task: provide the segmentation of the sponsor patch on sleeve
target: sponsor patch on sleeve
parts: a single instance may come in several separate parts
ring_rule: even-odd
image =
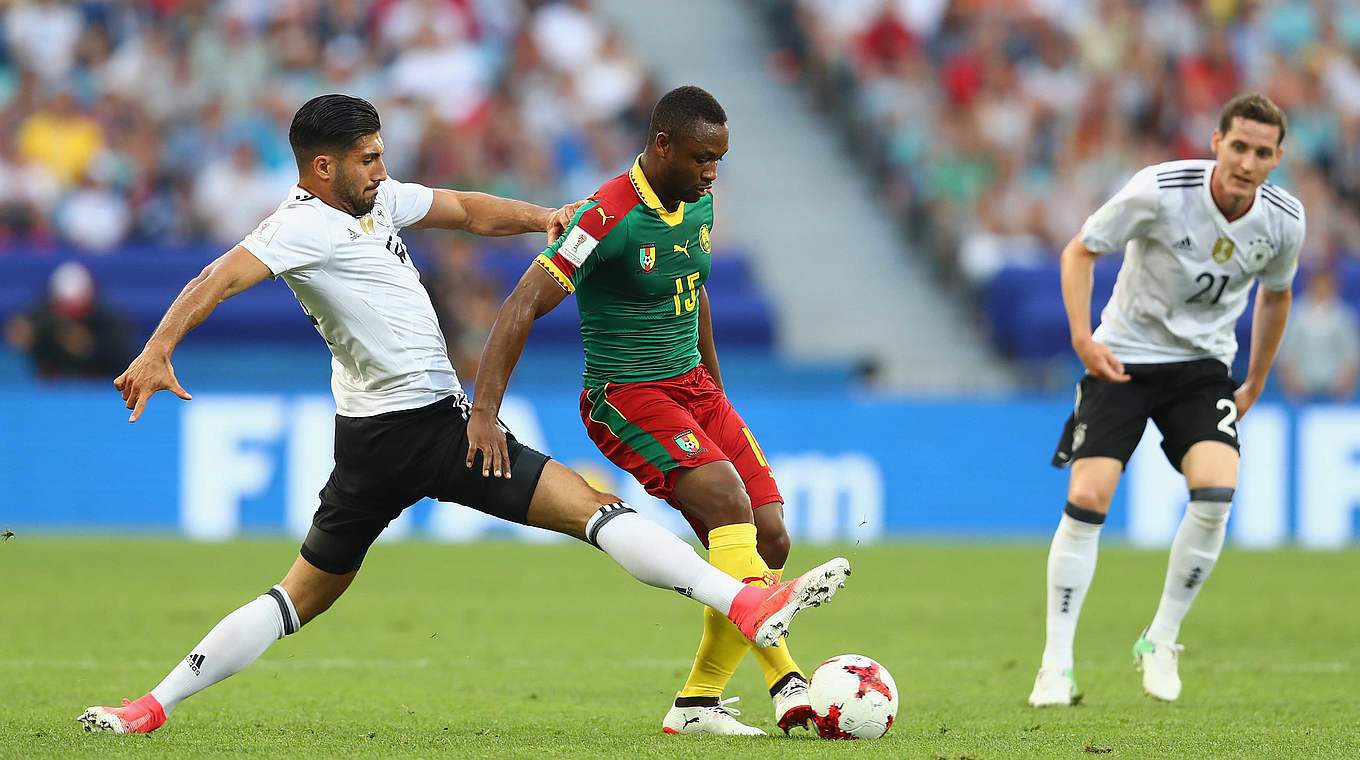
[[[249,235],[265,245],[269,245],[271,243],[281,226],[280,222],[276,220],[265,220]]]
[[[558,248],[558,254],[578,267],[586,260],[597,245],[599,241],[589,233],[578,226],[567,233],[568,239]]]

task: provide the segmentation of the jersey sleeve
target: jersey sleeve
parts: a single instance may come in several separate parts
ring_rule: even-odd
[[[1272,291],[1282,291],[1290,289],[1298,269],[1300,254],[1306,230],[1306,215],[1300,203],[1298,221],[1296,225],[1290,225],[1286,230],[1280,253],[1271,260],[1262,271],[1259,279],[1263,287]]]
[[[615,225],[603,230],[595,217],[607,216],[599,211],[599,201],[593,201],[581,207],[561,236],[535,258],[535,263],[546,271],[569,294],[605,260],[614,257],[624,236]]]
[[[331,253],[331,243],[327,232],[321,223],[316,210],[306,206],[283,207],[266,219],[240,242],[240,246],[246,249],[267,266],[275,277],[287,272],[313,268],[324,262]]]
[[[399,229],[415,224],[425,217],[433,203],[434,191],[429,187],[416,183],[404,183],[390,178],[380,183],[379,196],[391,216],[392,225]]]
[[[1147,167],[1133,176],[1123,188],[1087,219],[1080,233],[1081,242],[1090,251],[1099,253],[1122,252],[1129,241],[1145,235],[1151,230],[1159,215],[1160,205],[1159,191],[1155,178],[1155,167]]]

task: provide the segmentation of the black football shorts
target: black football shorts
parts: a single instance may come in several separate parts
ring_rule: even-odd
[[[359,568],[369,547],[383,530],[407,508],[425,497],[461,504],[512,522],[526,524],[528,507],[549,457],[524,445],[507,432],[512,478],[482,477],[480,454],[471,469],[466,466],[468,400],[460,394],[421,408],[359,418],[337,416],[334,447],[335,467],[320,495],[320,505],[300,552],[306,561],[324,571],[341,575]]]
[[[1162,449],[1174,468],[1179,472],[1183,458],[1192,445],[1201,441],[1220,441],[1240,450],[1236,423],[1238,415],[1233,395],[1239,384],[1231,378],[1225,365],[1216,359],[1202,359],[1188,362],[1126,365],[1125,369],[1132,379],[1125,383],[1109,383],[1086,374],[1078,384],[1073,413],[1066,422],[1052,462],[1056,467],[1065,467],[1076,459],[1088,457],[1108,457],[1117,459],[1126,465],[1142,437],[1149,419],[1155,423],[1163,436]]]

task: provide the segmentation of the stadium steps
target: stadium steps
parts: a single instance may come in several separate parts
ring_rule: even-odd
[[[776,81],[769,71],[767,37],[755,10],[724,0],[692,0],[679,15],[661,0],[597,0],[595,6],[632,41],[632,46],[665,87],[694,82],[715,93],[726,109],[732,126],[731,149],[720,170],[715,238],[749,248],[757,274],[776,301],[778,348],[793,358],[854,360],[871,357],[880,365],[882,384],[894,390],[935,393],[1008,388],[1012,384],[1011,370],[997,357],[956,300],[936,289],[934,277],[916,257],[900,255],[904,245],[867,182],[850,162],[834,133],[809,108],[797,90]],[[680,22],[696,31],[682,34],[673,27]]]

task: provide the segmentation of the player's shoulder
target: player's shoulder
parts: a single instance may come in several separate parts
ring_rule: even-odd
[[[296,244],[303,241],[328,242],[330,237],[324,203],[320,199],[301,188],[294,187],[271,215],[265,218],[250,236],[267,245],[278,239]]]
[[[1189,159],[1164,162],[1148,166],[1140,173],[1148,183],[1160,191],[1184,190],[1203,186],[1208,180],[1214,161],[1202,159]]]
[[[1303,204],[1294,196],[1280,186],[1269,183],[1263,183],[1258,190],[1258,198],[1265,203],[1264,208],[1268,214],[1277,218],[1287,227],[1296,227],[1301,228],[1304,224],[1304,211]]]
[[[583,211],[577,225],[597,240],[601,240],[612,231],[616,230],[625,217],[639,204],[640,200],[626,172],[608,181],[589,197],[590,202]]]
[[[323,210],[325,204],[318,197],[299,187],[294,187],[269,218],[275,218],[320,226],[325,216]]]

